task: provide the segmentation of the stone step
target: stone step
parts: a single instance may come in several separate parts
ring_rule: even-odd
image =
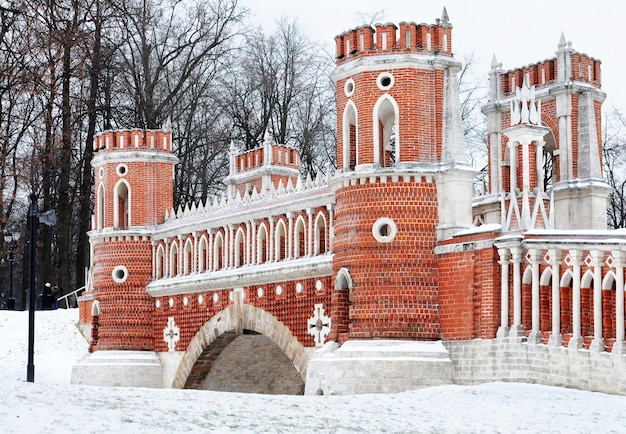
[[[352,340],[346,342],[338,349],[333,353],[335,357],[350,358],[374,358],[378,359],[397,358],[403,358],[446,361],[450,361],[449,355],[447,350],[443,345],[441,341],[408,341],[386,340]]]

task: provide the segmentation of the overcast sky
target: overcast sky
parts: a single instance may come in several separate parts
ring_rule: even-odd
[[[396,24],[402,21],[433,24],[446,6],[453,28],[453,49],[458,60],[462,60],[465,54],[473,53],[478,63],[476,71],[486,78],[493,54],[506,70],[541,61],[554,56],[562,31],[575,49],[602,61],[603,90],[608,94],[604,107],[605,111],[611,107],[626,108],[626,85],[623,78],[626,70],[626,4],[621,0],[530,0],[519,2],[510,2],[502,0],[456,0],[434,1],[402,0],[240,0],[242,4],[250,9],[252,22],[257,22],[268,33],[275,27],[275,23],[281,16],[296,18],[306,34],[314,40],[327,43],[329,47],[334,47],[334,36],[364,23],[362,16],[371,17],[375,12],[383,11],[380,22],[392,22]]]

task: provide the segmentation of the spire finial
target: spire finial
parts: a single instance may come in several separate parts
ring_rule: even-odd
[[[443,10],[441,13],[441,18],[440,20],[442,25],[446,26],[450,24],[450,18],[448,15],[448,11],[447,11],[445,6],[444,5]]]
[[[558,46],[559,51],[560,50],[564,50],[567,44],[566,41],[564,34],[564,33],[562,30]]]
[[[446,7],[444,5],[441,17],[441,23],[444,25],[448,25],[449,23],[449,18]]]
[[[491,65],[491,70],[493,71],[497,69],[498,68],[498,64],[497,59],[495,53],[494,53],[492,58]]]

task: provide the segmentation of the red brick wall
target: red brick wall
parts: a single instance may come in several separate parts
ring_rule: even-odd
[[[308,347],[315,346],[314,337],[308,333],[308,318],[314,317],[314,304],[323,303],[326,316],[330,316],[332,287],[331,282],[331,275],[314,279],[304,279],[296,281],[279,282],[251,287],[244,287],[245,295],[244,303],[260,308],[276,317],[280,322],[284,323],[303,346]],[[180,329],[180,340],[176,345],[176,350],[184,352],[190,341],[204,324],[212,317],[232,304],[229,298],[230,289],[219,291],[209,291],[190,294],[181,294],[170,297],[157,297],[151,301],[154,311],[154,326],[151,334],[154,338],[156,351],[163,352],[168,351],[167,343],[163,340],[163,331],[167,326],[168,318],[173,316],[175,323]],[[319,291],[315,285],[318,280],[322,280],[323,286]],[[302,284],[303,291],[298,293],[295,288],[298,283]],[[276,294],[276,288],[280,285],[283,291],[281,295]],[[263,289],[263,296],[259,296],[258,291],[259,287]],[[182,302],[185,297],[189,300],[187,306]],[[154,307],[158,300],[161,304],[160,308]],[[174,301],[173,306],[168,303],[171,297]],[[203,302],[199,303],[199,296],[203,296]],[[214,301],[214,294],[218,295],[218,300]]]
[[[374,160],[374,122],[372,116],[375,104],[382,95],[389,94],[398,103],[399,123],[396,127],[400,142],[400,156],[396,155],[396,161],[408,162],[417,161],[431,162],[440,160],[441,154],[443,95],[443,72],[390,67],[386,70],[360,72],[351,76],[355,83],[354,92],[351,97],[347,97],[343,90],[347,78],[337,81],[337,137],[338,167],[344,167],[343,142],[343,114],[349,99],[353,101],[358,111],[358,123],[356,143],[358,143],[357,164],[372,164]],[[382,90],[377,87],[376,78],[384,71],[390,72],[395,79],[392,88]],[[381,154],[380,161],[384,161]]]
[[[436,242],[436,226],[438,221],[436,184],[422,181],[383,183],[378,182],[338,189],[336,196],[335,241],[335,254],[333,267],[335,274],[344,266],[348,269],[354,284],[350,297],[349,317],[350,321],[350,338],[404,338],[437,339],[440,335],[439,326],[437,266],[433,250]],[[372,236],[372,227],[378,218],[387,217],[393,219],[399,230],[393,242],[381,243]]]
[[[492,247],[475,250],[472,242],[485,239],[485,234],[476,236],[464,238],[455,242],[464,243],[461,251],[438,255],[441,331],[441,339],[446,340],[465,340],[479,338],[494,338],[500,323],[500,269],[498,263],[498,254],[496,249]],[[450,241],[448,245],[453,245],[455,241]]]
[[[152,299],[146,292],[146,285],[150,282],[152,271],[152,246],[150,241],[112,240],[94,245],[94,260],[93,273],[95,298],[100,301],[101,315],[99,319],[98,342],[93,350],[114,349],[137,350],[150,350],[154,348],[152,328],[152,315],[154,307]],[[116,283],[112,277],[113,269],[119,265],[124,265],[128,271],[128,279],[123,283]]]

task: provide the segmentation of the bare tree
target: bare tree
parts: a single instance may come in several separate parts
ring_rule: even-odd
[[[619,110],[614,109],[605,116],[605,127],[603,131],[603,163],[604,177],[606,181],[613,189],[607,215],[607,223],[610,228],[615,229],[626,227],[626,120]]]
[[[267,36],[257,29],[247,37],[239,58],[232,63],[228,74],[224,76],[224,94],[222,100],[224,109],[232,119],[234,140],[243,142],[245,149],[252,149],[261,144],[265,131],[269,132],[277,142],[297,148],[301,153],[304,171],[313,171],[334,160],[334,143],[335,115],[334,92],[329,75],[333,66],[332,61],[321,48],[312,43],[301,31],[297,22],[283,19],[278,22],[276,31]]]
[[[124,0],[119,6],[119,13],[126,43],[121,52],[123,57],[122,81],[128,98],[133,104],[126,107],[125,117],[132,125],[150,129],[159,128],[183,98],[193,90],[193,80],[198,77],[214,74],[225,54],[232,48],[229,43],[236,33],[236,26],[244,16],[235,0],[196,0],[165,2],[158,2],[147,0]]]

